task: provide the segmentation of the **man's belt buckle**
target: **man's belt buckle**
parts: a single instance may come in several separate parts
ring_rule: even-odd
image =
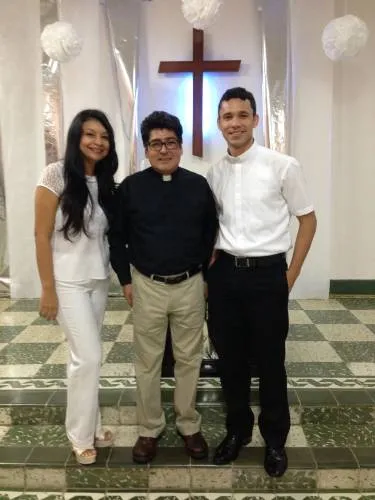
[[[239,257],[235,256],[235,267],[238,268],[248,268],[252,267],[251,258],[249,257]]]

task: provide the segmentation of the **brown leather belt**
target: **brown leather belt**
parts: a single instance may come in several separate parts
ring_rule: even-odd
[[[154,281],[163,282],[161,283],[168,284],[178,284],[197,274],[201,272],[202,268],[201,266],[197,266],[197,267],[191,269],[180,274],[175,275],[171,276],[165,276],[154,274],[148,275],[148,277]]]

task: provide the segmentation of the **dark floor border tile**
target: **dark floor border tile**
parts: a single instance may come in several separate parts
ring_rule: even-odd
[[[326,406],[328,405],[337,406],[337,401],[334,396],[332,391],[329,389],[297,389],[297,393],[302,406],[319,406],[323,405]]]
[[[375,468],[375,452],[373,447],[352,447],[351,450],[355,457],[358,462],[360,468]]]
[[[0,446],[0,466],[2,467],[8,465],[16,466],[17,465],[25,465],[29,456],[32,453],[33,447],[28,446],[22,447],[12,447],[14,448],[8,447]]]
[[[36,465],[41,467],[55,465],[64,467],[72,453],[71,448],[67,447],[34,447],[27,461],[26,465],[35,467]]]
[[[313,447],[312,450],[313,455],[319,469],[329,469],[333,468],[336,469],[358,469],[358,464],[357,460],[352,451],[348,448],[339,447],[335,448],[331,447]]]
[[[355,295],[375,295],[375,280],[359,280],[341,279],[339,280],[330,280],[330,294]]]

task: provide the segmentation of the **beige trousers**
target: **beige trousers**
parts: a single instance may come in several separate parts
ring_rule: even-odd
[[[196,392],[203,352],[203,330],[205,307],[203,278],[200,273],[178,284],[172,285],[153,281],[134,269],[132,277],[133,291],[133,311],[134,333],[135,368],[137,383],[137,416],[140,436],[159,437],[165,426],[165,417],[161,403],[161,391],[160,384],[162,363],[165,345],[168,320],[170,324],[173,351],[175,362],[175,382],[174,403],[176,415],[176,427],[181,434],[190,435],[200,431],[201,417],[195,408]]]

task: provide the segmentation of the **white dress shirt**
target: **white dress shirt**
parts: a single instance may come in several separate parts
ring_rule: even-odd
[[[215,247],[236,256],[243,257],[264,256],[287,252],[292,245],[289,227],[291,216],[301,216],[314,211],[308,196],[301,167],[296,159],[261,146],[254,142],[246,152],[236,157],[227,154],[208,171],[207,179],[216,199],[219,221],[219,232]]]

